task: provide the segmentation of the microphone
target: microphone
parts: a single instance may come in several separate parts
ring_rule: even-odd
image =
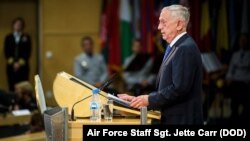
[[[75,121],[74,112],[74,106],[82,101],[83,101],[88,98],[92,96],[93,95],[90,95],[80,100],[73,104],[75,105],[72,106],[71,115],[71,120],[74,121]]]
[[[99,89],[99,92],[98,92],[99,94],[104,97],[107,98],[107,97],[102,94],[99,93],[100,91],[101,91],[107,87],[113,82],[117,75],[117,73],[116,73],[112,75],[110,79],[109,79],[104,83],[103,84]],[[90,95],[74,103],[72,107],[71,114],[71,120],[74,121],[75,121],[74,110],[74,106],[79,103],[87,99],[93,95]],[[69,79],[89,89],[90,90],[92,90],[90,87],[84,84],[78,80],[74,78],[71,78]]]
[[[109,80],[104,83],[100,88],[101,92],[104,88],[106,88],[114,81],[117,76],[117,73],[116,73],[112,75]]]

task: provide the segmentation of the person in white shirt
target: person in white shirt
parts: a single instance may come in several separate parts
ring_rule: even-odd
[[[102,55],[97,53],[94,53],[93,50],[93,46],[94,44],[92,38],[88,36],[84,37],[83,37],[81,41],[81,46],[84,52],[75,57],[74,64],[74,72],[75,76],[84,81],[96,87],[100,87],[108,77],[108,73],[106,64],[104,59]]]
[[[226,75],[226,77],[228,84],[228,92],[230,92],[232,102],[231,103],[231,117],[232,123],[237,123],[242,122],[240,123],[245,123],[246,116],[249,111],[249,102],[250,88],[249,90],[250,84],[250,50],[249,39],[249,35],[243,33],[240,37],[239,43],[240,49],[234,53],[233,54],[230,62],[228,71]],[[240,106],[241,105],[243,106],[243,110],[242,114],[239,114]]]

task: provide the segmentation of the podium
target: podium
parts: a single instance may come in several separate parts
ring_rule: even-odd
[[[71,115],[72,106],[76,102],[92,95],[92,89],[95,89],[95,87],[87,83],[82,81],[75,77],[65,72],[59,72],[56,77],[53,84],[53,89],[54,97],[59,107],[63,108],[67,108],[68,113],[64,112],[63,117],[61,116],[63,124],[68,125],[60,128],[63,128],[59,130],[65,130],[64,134],[68,136],[66,138],[73,141],[78,141],[76,140],[82,141],[83,133],[83,126],[86,125],[94,125],[92,124],[99,125],[137,125],[141,124],[141,120],[142,119],[138,118],[140,114],[140,110],[133,109],[116,105],[113,106],[114,110],[120,111],[123,115],[118,116],[114,116],[112,121],[107,121],[103,120],[100,122],[91,122],[89,118],[90,116],[90,110],[89,105],[91,98],[88,98],[75,105],[74,109],[75,113],[75,117],[77,117],[76,121],[68,121],[68,115]],[[43,91],[42,86],[40,79],[36,74],[35,79],[36,86],[35,87],[36,97],[39,109],[42,115],[47,113],[45,111],[49,112],[49,117],[56,116],[54,115],[59,112],[53,112],[53,108],[51,109],[47,109]],[[152,119],[160,119],[160,112],[154,111],[148,111],[147,114],[147,124],[150,124]],[[107,96],[108,94],[103,91],[100,91],[101,104],[107,103]],[[47,128],[48,133],[53,133],[54,128],[49,127],[51,128]],[[54,126],[54,124],[49,124],[46,126]],[[57,120],[52,120],[55,121]]]
[[[107,121],[103,120],[100,122],[92,122],[89,120],[90,112],[89,105],[91,98],[89,98],[79,103],[74,107],[75,117],[79,118],[75,121],[68,121],[68,139],[74,141],[82,141],[83,133],[83,126],[86,125],[94,125],[92,124],[99,125],[139,125],[140,123],[140,118],[137,117],[140,115],[140,111],[135,109],[129,109],[131,108],[115,105],[113,106],[114,110],[117,110],[123,113],[126,113],[130,115],[135,115],[129,118],[125,116],[118,117],[120,118],[114,116],[112,121]],[[53,90],[55,99],[57,103],[60,107],[67,107],[68,109],[68,113],[70,116],[72,108],[72,107],[75,102],[92,95],[92,94],[91,90],[96,88],[95,87],[65,72],[61,72],[59,73],[58,73],[54,81],[53,86]],[[147,116],[148,118],[147,123],[150,124],[152,119],[160,119],[160,113],[158,112],[152,111],[148,111]],[[100,97],[102,104],[107,102],[107,95],[108,94],[103,91],[100,92]]]
[[[91,90],[96,88],[95,87],[71,75],[65,72],[62,72],[58,73],[54,81],[53,86],[53,91],[55,99],[57,103],[60,107],[67,107],[69,115],[71,114],[72,107],[74,103],[78,101],[91,95],[93,95],[92,94]],[[91,98],[87,98],[87,99],[75,105],[74,109],[75,117],[78,117],[85,118],[90,116],[90,112],[89,105]],[[114,105],[114,110],[117,110],[122,112],[139,116],[140,115],[140,111],[135,109],[131,109],[127,107],[117,106],[119,105]],[[150,118],[156,119],[160,119],[160,112],[154,111],[148,111],[147,117]],[[101,90],[100,95],[101,103],[103,104],[107,102],[107,93]]]
[[[141,122],[139,117],[140,115],[140,110],[133,109],[126,107],[116,105],[114,101],[113,109],[118,111],[124,114],[124,116],[120,116],[118,117],[114,116],[112,121],[107,121],[103,120],[100,122],[92,122],[89,120],[90,114],[90,110],[89,105],[91,98],[88,98],[75,105],[74,109],[75,117],[78,119],[75,121],[68,121],[68,139],[71,141],[82,141],[83,133],[83,126],[86,125],[94,125],[92,124],[99,125],[139,125]],[[74,103],[84,98],[92,96],[92,91],[95,87],[69,74],[65,72],[59,72],[56,77],[53,84],[53,89],[54,97],[58,105],[58,106],[68,108],[68,115],[72,114],[71,113],[72,107]],[[150,124],[152,119],[160,119],[160,112],[154,111],[147,111],[147,123]],[[102,105],[107,102],[107,93],[103,91],[99,92]],[[130,115],[129,117],[125,115]]]

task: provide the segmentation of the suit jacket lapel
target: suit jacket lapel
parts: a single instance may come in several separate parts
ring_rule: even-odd
[[[157,77],[156,85],[158,86],[162,72],[164,64],[168,63],[170,58],[172,58],[174,51],[175,53],[176,47],[177,46],[173,46],[169,54],[165,60],[164,59],[162,63],[159,71]]]
[[[185,34],[178,40],[177,41],[173,46],[172,50],[171,51],[167,57],[162,63],[159,71],[157,76],[156,83],[156,87],[157,89],[160,81],[160,78],[163,72],[162,72],[164,64],[166,64],[170,61],[170,57],[171,59],[174,55],[176,51],[176,48],[178,48],[178,45],[185,40],[185,39],[189,37],[189,35],[187,34]]]

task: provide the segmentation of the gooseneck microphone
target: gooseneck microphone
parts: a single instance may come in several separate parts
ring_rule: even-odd
[[[112,75],[109,80],[106,81],[100,88],[101,91],[108,87],[115,79],[117,77],[117,73],[116,73]]]
[[[100,90],[101,91],[107,87],[113,82],[117,75],[117,73],[116,73],[112,75],[110,79],[109,79],[104,83],[103,84],[99,89],[99,94],[102,96],[106,98],[108,97],[104,96],[106,95],[100,94]],[[87,99],[93,95],[90,95],[74,103],[71,110],[71,120],[74,121],[75,121],[74,110],[74,106],[79,103]],[[89,89],[90,90],[92,90],[92,88],[91,88],[78,80],[74,78],[70,78],[70,80],[75,82]]]
[[[74,110],[74,106],[82,101],[83,101],[88,98],[92,96],[93,95],[90,95],[80,100],[73,104],[75,105],[72,106],[71,115],[71,120],[74,121],[75,121]]]

